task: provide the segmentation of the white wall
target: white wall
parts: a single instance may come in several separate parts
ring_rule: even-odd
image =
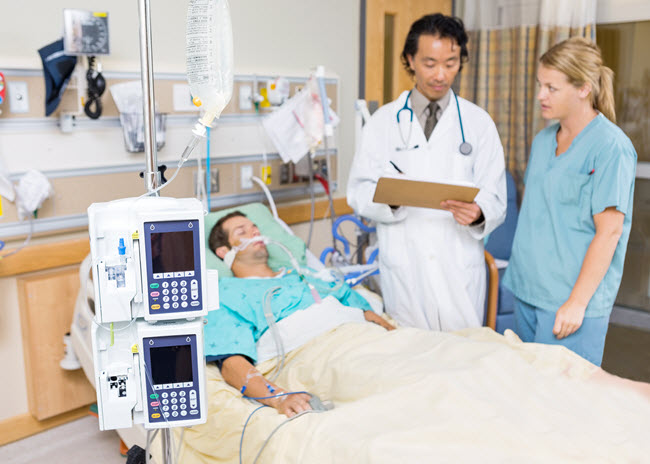
[[[647,0],[597,0],[597,16],[596,20],[597,24],[608,23],[614,23],[650,20],[650,2]]]
[[[310,69],[319,64],[326,67],[328,74],[338,76],[340,80],[340,124],[338,146],[339,196],[343,196],[354,148],[354,101],[357,97],[359,66],[358,40],[360,4],[358,0],[277,0],[273,2],[233,0],[231,5],[234,39],[235,74],[252,73],[271,75],[307,75]],[[101,60],[106,71],[139,71],[137,0],[111,2],[92,0],[32,0],[11,3],[0,31],[0,68],[42,69],[37,49],[61,37],[63,8],[78,8],[109,12],[109,19],[111,55]],[[0,279],[0,357],[3,361],[3,381],[0,386],[0,420],[27,412],[21,337],[15,279]],[[152,12],[154,67],[155,72],[185,72],[184,44],[186,1],[170,0],[155,0],[151,2]],[[0,156],[10,167],[13,159],[16,172],[24,170],[25,165],[42,168],[44,160],[52,159],[60,164],[77,166],[91,150],[93,140],[80,136],[71,144],[69,137],[53,131],[39,133],[25,132],[23,136],[33,144],[55,146],[57,153],[23,152],[17,148],[20,143],[7,143],[8,134],[0,134]],[[123,146],[122,139],[104,142]]]

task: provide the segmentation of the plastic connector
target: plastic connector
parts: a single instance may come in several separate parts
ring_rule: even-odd
[[[120,238],[119,241],[118,249],[118,253],[121,257],[125,255],[126,247],[125,248],[125,243],[123,238]]]

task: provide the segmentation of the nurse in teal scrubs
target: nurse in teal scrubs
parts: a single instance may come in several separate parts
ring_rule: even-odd
[[[542,116],[546,119],[559,121],[542,130],[534,139],[525,177],[525,193],[510,260],[504,280],[516,297],[515,330],[523,341],[563,345],[595,364],[601,364],[609,318],[621,280],[632,215],[634,182],[637,155],[631,141],[615,124],[612,71],[603,65],[600,51],[596,45],[582,38],[572,38],[554,46],[541,57],[537,77]]]

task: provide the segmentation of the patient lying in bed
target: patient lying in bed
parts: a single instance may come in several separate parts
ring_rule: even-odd
[[[252,365],[276,357],[277,351],[268,322],[264,314],[267,295],[286,352],[298,348],[314,338],[342,324],[350,322],[373,322],[389,330],[395,328],[374,312],[368,302],[344,283],[300,274],[293,269],[274,271],[268,265],[268,252],[264,243],[260,241],[251,243],[236,253],[231,268],[235,277],[222,279],[220,283],[220,310],[210,313],[205,330],[205,351],[208,362],[213,361],[219,365],[224,379],[248,397],[267,398],[259,401],[290,417],[311,408],[309,404],[310,396],[306,394],[287,394],[286,389],[264,378]],[[234,247],[240,247],[242,242],[261,235],[256,225],[240,212],[233,212],[219,220],[210,234],[210,247],[222,260]]]
[[[650,453],[646,432],[650,429],[650,384],[629,381],[611,375],[563,347],[521,342],[512,332],[502,336],[487,328],[446,333],[407,328],[396,330],[369,310],[364,300],[348,288],[307,278],[317,289],[323,303],[314,306],[310,288],[293,271],[278,275],[264,265],[264,247],[254,243],[231,266],[237,279],[221,279],[221,309],[210,313],[206,334],[206,354],[216,356],[222,372],[212,363],[205,368],[209,410],[207,423],[185,430],[179,452],[183,464],[230,463],[319,463],[391,464],[399,462],[514,462],[543,463],[646,462]],[[275,383],[269,382],[279,365],[263,312],[265,292],[278,285],[283,291],[273,296],[273,311],[287,352],[286,363]],[[293,421],[285,418],[309,410],[308,395],[293,395],[261,401],[276,408],[261,407],[241,398],[272,396],[283,391],[307,391],[335,404],[335,409],[319,414],[302,414]],[[254,225],[240,218],[227,224],[220,240],[215,231],[211,246],[221,257],[246,234],[256,233]]]

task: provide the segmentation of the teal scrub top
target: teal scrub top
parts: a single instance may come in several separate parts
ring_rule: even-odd
[[[229,277],[219,280],[220,309],[208,313],[207,322],[204,328],[205,357],[212,357],[226,355],[240,355],[247,356],[255,363],[257,359],[256,343],[268,327],[264,312],[264,305],[266,293],[275,287],[281,287],[271,298],[271,309],[277,322],[299,310],[306,309],[315,302],[307,284],[301,281],[297,273],[291,272],[281,277],[271,278],[241,278]],[[313,284],[322,299],[332,296],[346,306],[367,310],[372,309],[368,302],[345,283],[326,282],[314,277],[306,276],[306,280]]]
[[[630,139],[602,114],[598,114],[576,137],[566,152],[555,157],[559,124],[554,124],[541,131],[534,139],[524,181],[526,187],[513,244],[512,254],[504,278],[504,285],[512,291],[517,298],[535,307],[554,312],[568,299],[579,274],[588,248],[596,232],[593,216],[612,206],[625,215],[623,230],[610,266],[587,307],[584,317],[601,317],[610,315],[620,284],[631,225],[636,162],[637,156]]]

